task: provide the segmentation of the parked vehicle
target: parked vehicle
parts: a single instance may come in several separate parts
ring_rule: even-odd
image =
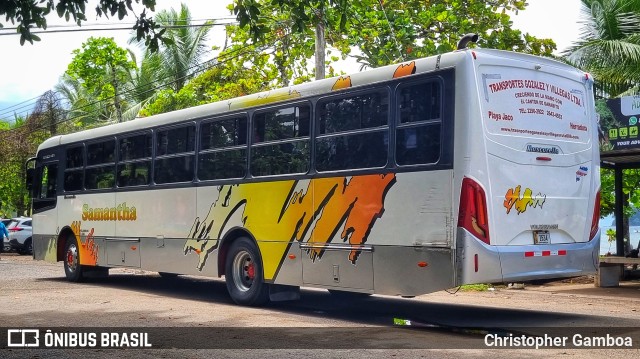
[[[84,274],[106,276],[109,267],[122,267],[182,275],[224,276],[231,299],[241,305],[262,305],[271,300],[299,299],[301,285],[350,293],[415,296],[467,284],[513,282],[588,275],[598,271],[600,189],[598,136],[592,76],[561,62],[524,54],[480,48],[465,49],[467,42],[478,38],[471,34],[462,39],[457,51],[330,79],[326,79],[163,114],[140,121],[132,121],[49,138],[39,146],[36,156],[25,163],[35,225],[34,260],[63,261],[66,278],[73,282],[82,281]]]
[[[17,251],[20,255],[32,254],[32,218],[26,217],[21,217],[19,218],[13,218],[7,227],[9,234],[9,244],[12,250]]]

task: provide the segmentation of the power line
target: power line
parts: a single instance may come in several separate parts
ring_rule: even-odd
[[[47,30],[31,31],[32,34],[41,34],[64,33],[80,32],[97,31],[121,31],[125,30],[130,31],[133,29],[130,27],[117,27],[95,28],[72,28],[56,30]],[[161,26],[158,28],[163,29],[170,29],[191,28],[202,27],[225,26],[239,23],[235,21],[230,22],[221,23],[205,24],[177,25]],[[2,28],[4,29],[0,29],[0,36],[10,36],[21,35],[17,32],[2,32],[2,30],[10,30]]]
[[[183,79],[190,77],[199,72],[205,71],[209,69],[240,57],[246,53],[250,53],[252,51],[240,52],[252,46],[258,45],[253,43],[252,44],[248,44],[238,49],[234,50],[233,56],[229,57],[228,54],[224,54],[225,60],[218,61],[219,56],[213,59],[192,66],[187,69],[196,69],[196,70],[186,75],[172,81],[157,86],[147,90],[144,92],[154,91],[173,84]],[[76,109],[76,111],[113,100],[115,96],[101,100],[95,101]],[[27,126],[26,122],[25,124],[2,132],[0,134],[6,136]],[[84,116],[84,114],[54,122],[57,125],[77,119]],[[51,124],[42,124],[35,127],[30,132],[32,133],[36,131],[44,129]],[[134,88],[119,94],[120,96],[132,93],[139,90],[139,88]],[[160,79],[144,85],[156,83],[164,79]],[[266,41],[272,41],[270,39]]]
[[[213,18],[193,19],[184,20],[182,19],[176,19],[172,21],[175,24],[179,23],[190,24],[197,22],[201,22],[225,20],[236,20],[236,16],[228,16],[226,17]],[[119,21],[116,23],[112,23],[106,22],[98,23],[84,24],[90,27],[97,26],[107,26],[105,27],[120,25],[134,26],[137,23],[133,22],[127,22]],[[67,28],[71,29],[84,26],[82,25],[55,24],[53,25],[48,25],[47,28]],[[2,27],[0,31],[5,30],[17,30],[19,27]]]
[[[82,29],[78,29],[73,26],[65,25],[53,25],[48,28],[63,28],[63,30],[52,30],[36,31],[31,33],[60,33],[84,31],[110,31],[131,30],[131,27],[117,27],[113,26],[108,28],[92,28],[94,27],[100,24],[92,24],[90,28]],[[25,115],[29,113],[33,105],[35,105],[36,101],[42,94],[33,98],[0,110],[0,118],[12,115]],[[176,25],[166,26],[161,26],[161,28],[171,29],[203,27],[218,26],[236,24],[236,21],[222,23],[204,24]],[[235,17],[222,17],[220,18],[189,20],[192,21],[207,21],[228,20],[235,19]],[[9,35],[18,35],[18,33],[2,33],[2,30],[18,29],[16,28],[4,28],[0,30],[0,36]],[[178,20],[174,23],[184,22],[188,20]],[[31,101],[34,101],[32,103],[24,104]],[[17,106],[22,105],[24,106],[17,107]]]
[[[19,110],[33,106],[37,101],[43,94],[10,106],[0,110],[4,112],[0,112],[0,118],[9,114],[16,113],[17,115],[16,111]],[[21,114],[24,111],[20,111]]]

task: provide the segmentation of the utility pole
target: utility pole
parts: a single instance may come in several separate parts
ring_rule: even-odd
[[[117,120],[118,123],[124,122],[122,120],[122,110],[118,95],[118,82],[116,76],[116,70],[117,69],[113,68],[112,75],[112,85],[114,89],[114,106],[116,110]]]
[[[325,35],[324,2],[321,2],[318,11],[318,19],[315,30],[316,39],[315,40],[315,66],[316,80],[325,79]]]

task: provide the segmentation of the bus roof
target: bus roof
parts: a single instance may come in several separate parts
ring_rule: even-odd
[[[170,125],[176,123],[246,110],[259,105],[276,104],[283,101],[330,93],[341,89],[354,88],[413,74],[431,72],[440,68],[449,68],[454,67],[461,62],[471,58],[470,52],[489,55],[493,57],[505,57],[526,61],[550,64],[568,69],[575,69],[563,63],[553,60],[530,55],[498,50],[482,49],[477,48],[460,50],[373,69],[351,74],[301,84],[216,102],[128,121],[50,138],[39,146],[39,150],[59,145],[84,141],[125,133],[140,131],[153,127]]]

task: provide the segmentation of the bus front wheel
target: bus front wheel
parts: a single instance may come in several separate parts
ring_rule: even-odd
[[[69,281],[74,282],[79,282],[83,280],[83,268],[80,264],[80,253],[77,241],[75,235],[70,235],[67,239],[65,248],[64,257],[64,266],[66,277]]]
[[[257,306],[265,304],[269,301],[269,287],[267,283],[264,283],[263,268],[258,249],[252,240],[243,236],[233,242],[226,257],[225,268],[225,279],[228,292],[235,303],[242,305]]]

